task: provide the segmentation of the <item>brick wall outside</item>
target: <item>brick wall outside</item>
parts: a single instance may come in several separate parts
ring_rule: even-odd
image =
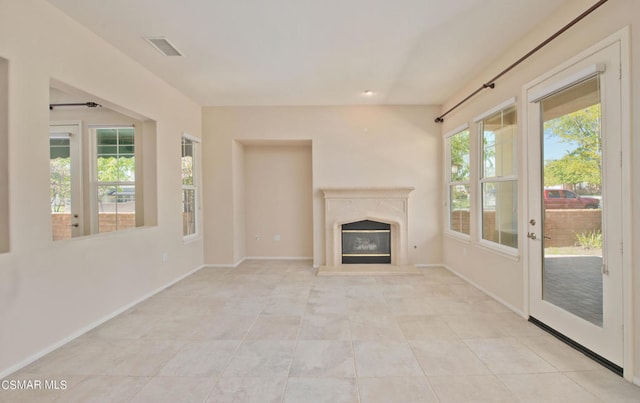
[[[120,230],[127,229],[135,227],[135,213],[99,213],[99,232],[101,233],[115,231],[116,229],[116,216],[118,220],[117,227]],[[66,239],[71,237],[71,214],[67,213],[52,213],[52,232],[53,240],[57,240]]]
[[[470,234],[470,214],[468,210],[453,210],[451,218],[452,228],[457,231],[467,234]],[[485,239],[496,242],[497,236],[495,229],[495,212],[491,211],[486,211],[484,215],[483,225],[485,230],[483,232],[485,235]]]
[[[52,232],[53,240],[57,240],[66,239],[71,237],[71,214],[67,213],[51,213],[52,225]]]
[[[470,234],[470,227],[469,210],[455,210],[451,212],[451,228],[456,231],[466,234]]]
[[[551,247],[576,246],[577,242],[576,234],[580,234],[597,230],[601,230],[601,209],[557,209],[555,210],[546,210],[545,217],[545,236],[552,237],[546,240],[545,246]]]
[[[552,238],[545,241],[545,247],[557,247],[576,246],[577,242],[576,234],[586,233],[595,230],[601,230],[601,209],[556,209],[545,211],[545,236]],[[469,211],[458,210],[452,212],[452,223],[456,229],[462,228],[468,232],[470,223]],[[485,239],[495,241],[496,234],[495,229],[495,212],[488,211],[484,213],[484,229]]]

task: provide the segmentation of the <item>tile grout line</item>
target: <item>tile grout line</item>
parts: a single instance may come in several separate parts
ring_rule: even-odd
[[[212,396],[211,396],[214,392],[215,388],[223,377],[225,372],[236,355],[246,338],[257,321],[259,317],[260,313],[258,313],[251,324],[247,329],[243,337],[240,341],[227,361],[224,366],[220,371],[213,384],[212,388],[202,402],[208,402]],[[231,275],[232,271],[236,268],[232,268],[224,274],[223,278]],[[215,279],[216,281],[219,279]]]
[[[354,344],[353,327],[351,311],[350,308],[352,307],[349,305],[348,309],[347,317],[349,321],[349,326],[350,342],[352,353],[354,369],[355,380],[356,386],[356,394],[358,403],[360,403],[362,399],[361,395],[360,384],[360,378],[358,374],[358,369]]]
[[[299,341],[303,323],[306,311],[309,301],[311,294],[311,285],[305,286],[310,288],[306,299],[305,308],[302,313],[296,337],[295,344],[289,365],[286,378],[281,401],[284,402],[288,388],[289,380],[291,376],[291,371],[292,367],[298,348]]]

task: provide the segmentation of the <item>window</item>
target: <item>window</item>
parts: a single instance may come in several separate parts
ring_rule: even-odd
[[[470,141],[469,130],[466,128],[456,130],[446,138],[447,153],[448,191],[448,203],[449,208],[448,219],[448,231],[469,235],[470,233]]]
[[[198,161],[197,153],[198,141],[186,135],[182,137],[181,148],[182,191],[183,236],[186,238],[196,237],[198,233],[198,179],[197,175],[198,171],[197,167]]]
[[[516,141],[517,129],[515,99],[497,108],[497,112],[491,112],[478,119],[481,148],[480,152],[481,170],[480,174],[481,220],[482,240],[488,241],[511,248],[517,248],[517,233],[518,229],[517,214],[517,145]]]
[[[98,226],[98,233],[109,232],[132,228],[136,227],[136,185],[135,181],[136,167],[134,127],[112,127],[104,128],[94,127],[96,143],[96,171]]]

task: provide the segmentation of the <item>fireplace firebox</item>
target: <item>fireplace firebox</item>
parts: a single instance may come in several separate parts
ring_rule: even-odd
[[[391,225],[384,223],[368,220],[342,224],[342,264],[391,264]]]

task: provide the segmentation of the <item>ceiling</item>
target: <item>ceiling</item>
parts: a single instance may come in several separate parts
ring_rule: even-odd
[[[479,71],[563,4],[565,0],[227,0],[47,0],[201,105],[268,105],[441,104]],[[165,57],[144,40],[146,36],[164,36],[182,52],[183,57]],[[369,96],[362,94],[366,89],[374,92]]]

